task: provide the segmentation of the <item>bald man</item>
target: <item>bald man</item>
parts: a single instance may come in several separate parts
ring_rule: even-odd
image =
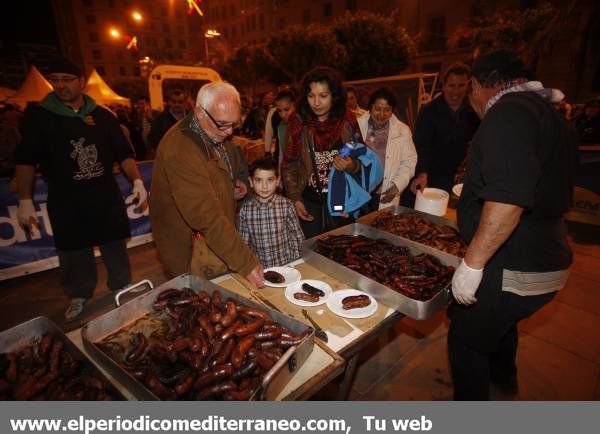
[[[264,286],[262,265],[237,233],[235,223],[236,200],[244,196],[247,191],[245,184],[238,179],[242,162],[234,144],[227,141],[240,121],[240,96],[232,85],[222,82],[213,82],[203,86],[198,93],[195,109],[184,118],[164,136],[160,143],[154,164],[150,212],[153,234],[160,258],[171,277],[187,272],[209,279],[232,270],[244,276],[257,287]]]

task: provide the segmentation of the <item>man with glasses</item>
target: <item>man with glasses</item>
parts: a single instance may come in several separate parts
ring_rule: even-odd
[[[257,287],[264,286],[262,265],[237,233],[235,223],[236,201],[246,195],[247,187],[239,178],[243,164],[240,154],[228,139],[240,122],[240,96],[232,85],[222,82],[213,82],[203,86],[198,93],[195,109],[165,135],[160,143],[154,164],[150,214],[154,239],[161,259],[169,275],[174,276],[187,272],[209,279],[231,270],[244,276]]]
[[[122,195],[113,174],[113,164],[118,163],[122,171],[133,183],[133,192],[138,198],[140,207],[145,207],[147,194],[134,158],[134,152],[112,113],[96,104],[93,99],[83,93],[85,80],[79,67],[66,59],[58,59],[49,68],[47,77],[54,90],[26,115],[23,124],[23,136],[16,155],[16,170],[19,198],[18,219],[26,229],[39,228],[38,215],[32,200],[36,166],[39,167],[48,185],[48,211],[58,255],[62,284],[71,301],[65,315],[66,320],[74,320],[82,313],[84,304],[93,294],[97,280],[93,246],[99,246],[108,274],[108,288],[117,291],[131,282],[130,264],[126,251],[125,240],[130,237],[129,223]]]

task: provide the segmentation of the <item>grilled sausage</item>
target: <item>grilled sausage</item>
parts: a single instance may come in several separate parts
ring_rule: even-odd
[[[285,277],[279,273],[271,270],[264,273],[264,279],[272,283],[276,284],[280,284],[285,282]]]
[[[224,364],[222,365],[218,365],[214,367],[209,371],[205,373],[198,376],[193,386],[194,390],[198,390],[212,383],[229,378],[233,374],[234,370],[231,364]]]
[[[310,294],[302,292],[297,292],[293,294],[293,297],[298,300],[315,303],[319,301],[319,296],[314,294]]]
[[[325,292],[320,289],[306,283],[302,283],[302,290],[310,294],[320,296],[318,297],[323,297],[325,296]]]
[[[255,340],[254,336],[250,335],[240,340],[234,349],[231,355],[231,362],[233,367],[237,369],[241,367],[244,360],[245,356],[248,351],[253,345]]]
[[[264,319],[259,318],[254,321],[250,323],[240,325],[234,330],[234,334],[239,337],[242,337],[247,335],[252,334],[259,330],[264,324]]]
[[[355,296],[349,296],[342,299],[342,306],[344,310],[348,310],[358,308],[362,308],[370,305],[371,301],[370,297],[366,295],[359,295]]]

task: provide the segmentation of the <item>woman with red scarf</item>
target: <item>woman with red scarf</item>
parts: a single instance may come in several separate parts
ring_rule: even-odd
[[[306,239],[340,226],[351,223],[351,218],[329,216],[326,204],[329,173],[333,166],[338,170],[357,174],[361,168],[361,163],[357,160],[339,155],[340,149],[348,142],[362,142],[359,127],[354,113],[346,109],[346,94],[338,74],[334,69],[327,67],[316,67],[305,75],[303,79],[300,99],[297,105],[297,113],[288,120],[288,144],[283,161],[283,180],[286,195],[292,200]]]

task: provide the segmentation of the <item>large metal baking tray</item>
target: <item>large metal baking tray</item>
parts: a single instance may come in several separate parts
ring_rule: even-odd
[[[392,206],[364,215],[357,220],[357,223],[363,224],[371,226],[374,220],[378,217],[385,214],[391,213],[394,215],[407,214],[415,214],[423,218],[432,222],[450,227],[458,231],[459,229],[457,223],[451,220],[403,206]],[[446,252],[418,242],[402,236],[391,234],[397,237],[428,247],[451,256],[457,257]],[[381,229],[377,229],[383,232],[387,232]]]
[[[125,400],[123,396],[108,380],[64,333],[56,324],[46,317],[36,317],[4,331],[0,332],[0,353],[6,353],[14,351],[29,345],[36,339],[41,339],[46,333],[51,333],[54,338],[63,342],[63,349],[67,351],[83,364],[83,369],[95,375],[105,383],[106,387],[117,400]]]
[[[210,294],[216,290],[221,294],[223,300],[231,298],[248,306],[259,308],[269,313],[274,320],[288,328],[297,335],[309,329],[311,333],[300,345],[291,347],[263,378],[262,385],[250,400],[274,400],[296,371],[306,360],[312,352],[314,344],[314,330],[301,322],[254,302],[204,279],[188,274],[184,274],[169,281],[107,313],[91,321],[81,329],[83,344],[86,350],[102,367],[107,369],[113,376],[139,400],[158,400],[159,398],[136,379],[123,369],[111,358],[101,350],[95,344],[133,323],[153,311],[152,305],[159,293],[168,288],[182,289],[187,287],[197,292],[204,290]]]
[[[394,245],[407,247],[413,255],[424,253],[434,256],[440,260],[442,264],[452,266],[456,268],[459,264],[459,258],[433,248],[360,223],[355,223],[328,232],[304,241],[302,245],[302,255],[304,260],[325,273],[335,278],[371,295],[386,305],[414,319],[421,320],[428,318],[445,305],[449,298],[449,285],[432,298],[426,301],[421,301],[410,298],[376,281],[315,252],[314,248],[318,239],[334,235],[361,235],[373,239],[384,239]]]

